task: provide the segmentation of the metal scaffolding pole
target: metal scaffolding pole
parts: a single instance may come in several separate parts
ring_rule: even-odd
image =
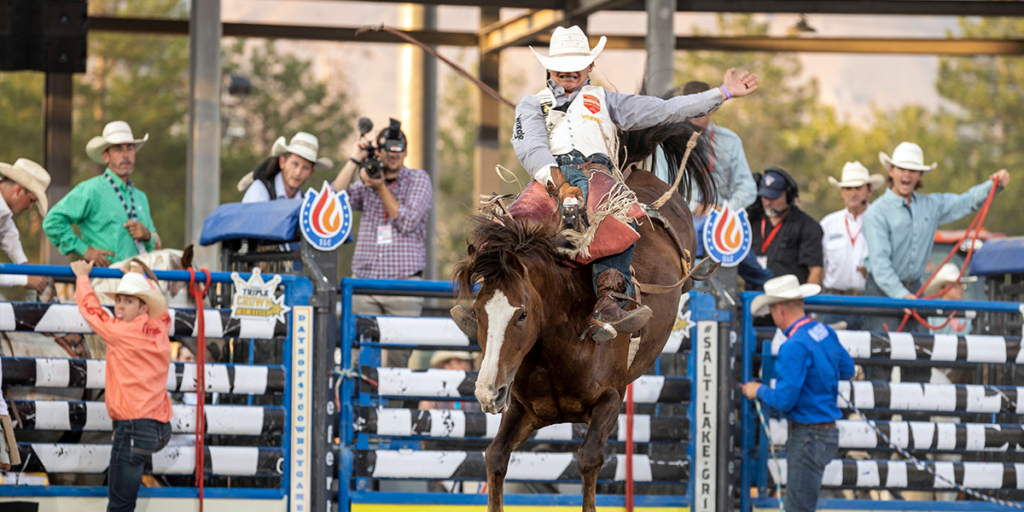
[[[423,168],[430,176],[434,193],[433,205],[428,213],[427,234],[426,261],[425,278],[433,280],[438,279],[436,215],[440,182],[437,147],[438,134],[437,73],[437,60],[431,56],[424,54],[422,72],[423,83],[422,90],[422,134],[423,138],[422,147],[422,158]],[[427,4],[424,8],[423,19],[423,30],[437,30],[437,6]]]
[[[52,177],[47,193],[50,206],[54,205],[70,191],[72,182],[71,156],[72,152],[72,105],[73,85],[72,74],[58,73],[47,73],[44,106],[45,113],[44,166]],[[60,265],[69,263],[69,258],[61,254],[43,233],[39,233],[42,238],[40,263]]]
[[[187,155],[186,200],[186,219],[185,244],[198,243],[204,221],[220,203],[220,115],[221,71],[220,55],[222,30],[220,0],[193,0],[191,4],[190,32],[190,74],[189,139]],[[196,246],[195,251],[195,261],[200,267],[215,268],[217,261],[217,246],[203,247]]]
[[[675,48],[674,25],[675,0],[646,0],[647,23],[648,29],[645,40],[647,54],[646,71],[647,90],[649,94],[660,96],[672,90],[674,82],[674,52]]]

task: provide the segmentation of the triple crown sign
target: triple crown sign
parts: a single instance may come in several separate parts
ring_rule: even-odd
[[[234,286],[231,304],[231,317],[282,323],[286,322],[285,315],[291,308],[284,304],[284,296],[276,296],[276,290],[281,281],[281,276],[275,275],[270,281],[264,282],[259,267],[253,269],[249,280],[242,279],[237,272],[233,272],[231,276]]]

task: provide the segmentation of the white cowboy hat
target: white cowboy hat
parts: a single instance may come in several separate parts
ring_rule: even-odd
[[[152,319],[159,317],[166,309],[166,298],[155,282],[151,280],[144,275],[136,272],[126,272],[121,279],[115,292],[103,292],[103,294],[113,299],[117,295],[128,295],[137,297],[146,303],[149,309],[148,316]]]
[[[317,137],[311,134],[304,132],[298,132],[289,143],[285,144],[285,137],[279,137],[275,142],[272,149],[272,156],[280,156],[286,153],[296,154],[302,158],[314,163],[314,167],[318,169],[331,169],[334,165],[332,159],[325,157],[318,158],[317,155],[319,146]]]
[[[148,133],[141,139],[135,139],[130,126],[125,121],[114,121],[107,124],[104,128],[101,136],[93,137],[88,143],[86,147],[87,155],[94,161],[101,164],[105,164],[102,154],[110,146],[122,144],[134,144],[137,152],[148,139]]]
[[[821,286],[814,284],[808,284],[800,285],[798,279],[792,273],[768,280],[764,285],[764,294],[754,298],[751,305],[751,309],[754,316],[763,316],[769,313],[768,306],[779,303],[797,299],[801,299],[816,295],[821,292]]]
[[[950,284],[958,280],[962,283],[972,283],[978,280],[977,276],[968,276],[960,277],[960,269],[955,263],[948,263],[942,266],[923,293],[926,296],[931,296],[936,294]]]
[[[871,184],[873,189],[878,189],[884,184],[885,178],[880,174],[869,174],[869,170],[858,161],[856,162],[846,162],[842,170],[841,181],[838,181],[830,176],[828,179],[831,185],[838,188],[859,187],[865,184]]]
[[[909,170],[927,172],[933,170],[938,166],[935,162],[929,165],[924,165],[923,151],[918,144],[910,142],[901,142],[895,149],[891,158],[885,152],[879,152],[880,161],[887,170],[894,166]]]
[[[24,188],[35,196],[37,200],[36,204],[41,216],[46,216],[48,205],[46,191],[51,181],[50,175],[41,165],[28,159],[20,158],[12,165],[0,162],[0,175],[11,180]]]
[[[530,47],[536,57],[547,70],[559,72],[577,72],[587,68],[593,62],[603,49],[607,41],[606,37],[602,36],[596,46],[591,50],[588,38],[580,28],[575,25],[569,28],[560,27],[556,28],[550,39],[548,56],[540,55],[532,46]]]
[[[436,368],[441,368],[445,362],[452,359],[472,361],[474,359],[473,354],[463,351],[437,351],[430,357],[430,366]]]

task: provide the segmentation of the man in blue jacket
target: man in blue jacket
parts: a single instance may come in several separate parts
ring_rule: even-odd
[[[743,393],[749,399],[757,399],[787,415],[791,429],[786,445],[787,476],[785,504],[788,512],[815,511],[824,469],[838,452],[838,434],[835,421],[842,416],[837,404],[838,380],[853,378],[855,371],[854,362],[831,328],[812,319],[805,313],[803,299],[820,293],[820,286],[813,284],[800,285],[795,275],[784,275],[765,282],[765,294],[754,299],[750,308],[756,317],[770,313],[776,326],[782,329],[787,339],[780,347],[776,364],[777,379],[773,387],[755,382],[743,384]]]

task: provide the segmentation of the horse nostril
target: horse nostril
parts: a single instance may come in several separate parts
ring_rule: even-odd
[[[507,391],[508,391],[508,387],[507,386],[503,386],[498,389],[497,393],[496,402],[499,403],[503,402],[505,400]]]

